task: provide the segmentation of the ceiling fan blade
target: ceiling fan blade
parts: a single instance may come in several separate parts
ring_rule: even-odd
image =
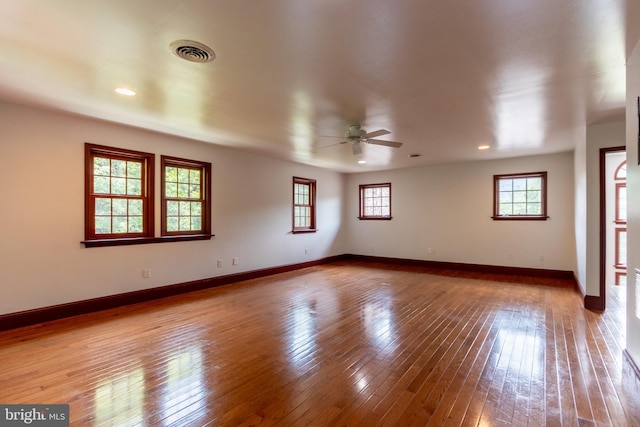
[[[361,154],[362,150],[362,148],[360,144],[360,142],[354,142],[353,144],[352,142],[352,147],[353,155],[356,155]]]
[[[374,138],[379,136],[386,135],[391,133],[390,131],[383,129],[379,129],[381,130],[374,131],[366,134],[362,136],[363,139],[367,139]]]
[[[403,144],[404,143],[392,141],[378,140],[374,139],[370,139],[366,141],[366,142],[370,144],[379,145],[397,148],[402,146]]]
[[[324,149],[347,143],[347,141],[342,141],[340,142],[339,142],[323,146],[313,149],[312,152],[317,152]]]

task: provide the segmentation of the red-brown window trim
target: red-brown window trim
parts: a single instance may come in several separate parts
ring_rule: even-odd
[[[161,155],[161,236],[164,238],[168,237],[193,236],[211,236],[211,163],[163,155]],[[197,199],[202,202],[202,230],[192,231],[177,231],[173,232],[167,231],[167,208],[166,185],[166,167],[171,166],[200,170],[201,174],[201,198]]]
[[[615,221],[613,221],[617,224],[626,224],[627,220],[626,219],[622,219],[620,215],[621,210],[620,209],[620,191],[623,187],[624,188],[626,192],[626,182],[619,182],[615,184]]]
[[[392,220],[392,200],[391,183],[389,182],[387,183],[365,184],[359,185],[359,214],[358,219],[363,220]],[[371,188],[389,188],[389,215],[380,216],[364,215],[365,208],[363,195],[365,190]]]
[[[627,231],[626,227],[622,228],[616,228],[615,231],[615,256],[614,267],[619,269],[626,268],[628,264],[624,263],[624,264],[620,262],[620,234],[622,233],[626,233]]]
[[[506,174],[494,175],[493,190],[493,220],[521,220],[546,221],[549,217],[547,214],[547,171],[542,172],[532,172],[526,173]],[[499,215],[499,181],[502,179],[511,179],[526,178],[528,177],[538,177],[542,178],[541,183],[541,195],[542,213],[539,215]]]
[[[154,231],[154,176],[155,154],[94,144],[85,143],[85,242],[85,247],[91,247],[108,245],[113,246],[125,241],[137,241],[152,238]],[[111,159],[137,161],[141,162],[143,167],[141,188],[143,204],[142,225],[142,232],[138,233],[106,234],[96,234],[95,229],[95,211],[94,174],[93,170],[94,164],[93,158],[102,156]]]
[[[292,182],[292,234],[305,233],[313,233],[317,231],[316,224],[316,180],[307,178],[297,177],[294,176]],[[302,227],[295,225],[295,211],[296,207],[303,206],[296,203],[295,194],[296,196],[295,190],[296,184],[309,186],[309,198],[310,204],[305,206],[310,207],[310,225]]]

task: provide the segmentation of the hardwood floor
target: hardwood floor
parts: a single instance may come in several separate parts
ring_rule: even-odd
[[[340,262],[150,302],[13,330],[0,333],[0,403],[70,403],[71,426],[110,425],[128,426],[189,425],[442,426],[638,426],[640,418],[626,402],[640,398],[626,395],[622,385],[624,337],[624,304],[616,304],[615,290],[609,293],[609,310],[602,315],[584,310],[580,295],[567,283],[541,278],[525,280],[530,284],[516,283],[516,278],[441,271],[437,275],[425,269],[349,262]]]

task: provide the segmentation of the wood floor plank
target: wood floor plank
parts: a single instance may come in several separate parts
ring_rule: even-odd
[[[69,403],[72,426],[116,425],[185,426],[411,426],[637,426],[637,406],[622,384],[625,308],[623,287],[611,290],[610,307],[605,313],[586,312],[572,282],[545,278],[522,278],[372,263],[343,261],[159,300],[8,331],[0,332],[0,403]]]

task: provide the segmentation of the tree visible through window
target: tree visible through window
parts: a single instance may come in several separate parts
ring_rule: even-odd
[[[316,215],[315,211],[316,189],[316,181],[312,179],[293,177],[293,225],[292,230],[294,233],[305,232],[316,232]]]
[[[162,170],[162,236],[201,234],[210,234],[210,183],[211,163],[182,159],[166,156],[161,156]]]
[[[85,166],[86,172],[85,193],[85,241],[96,240],[132,238],[153,236],[153,208],[152,203],[154,154],[89,144],[85,144]]]
[[[547,220],[546,191],[546,172],[500,175],[494,175],[494,209],[493,220],[516,220],[520,219],[541,220]]]
[[[359,214],[359,219],[387,220],[391,220],[391,183],[383,183],[379,184],[372,184],[360,185],[359,198],[360,209]]]

